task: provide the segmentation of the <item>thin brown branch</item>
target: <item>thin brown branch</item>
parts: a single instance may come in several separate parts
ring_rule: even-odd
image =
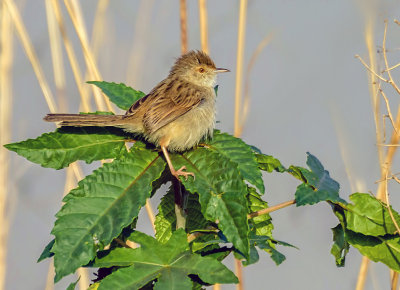
[[[356,58],[360,60],[360,61],[368,71],[369,71],[375,76],[381,80],[387,83],[389,83],[389,80],[384,78],[380,75],[376,73],[373,69],[371,69],[361,57],[362,56],[356,55],[355,56]]]
[[[383,55],[384,60],[387,74],[388,74],[389,80],[389,82],[396,91],[399,95],[400,94],[400,90],[396,83],[394,81],[392,77],[391,72],[389,69],[389,68],[386,51],[386,40],[388,23],[386,19],[385,21],[385,24],[383,41],[382,45]]]
[[[280,209],[287,207],[296,203],[296,201],[294,200],[289,200],[291,201],[284,202],[280,204],[264,209],[248,214],[247,217],[248,219],[256,217],[262,215],[267,214]]]
[[[118,238],[116,238],[113,240],[123,247],[127,248],[131,248],[129,245],[122,240]]]
[[[394,121],[393,118],[389,104],[388,98],[387,97],[383,90],[379,87],[379,90],[385,101],[386,107],[388,114],[389,120],[391,121],[393,128],[396,133],[396,134],[400,134],[399,133],[396,126]]]
[[[397,223],[396,219],[394,217],[392,210],[390,206],[389,196],[388,189],[388,177],[386,174],[385,183],[385,188],[386,206],[387,208],[392,221],[394,224],[396,228],[398,236],[399,234],[400,236],[400,229],[398,224]]]
[[[180,0],[180,20],[181,40],[181,53],[183,54],[187,52],[188,48],[188,44],[187,27],[187,15],[186,0]]]

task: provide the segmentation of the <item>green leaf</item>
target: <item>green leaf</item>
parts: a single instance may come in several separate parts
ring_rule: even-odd
[[[283,167],[280,161],[272,156],[261,154],[256,154],[256,158],[258,163],[259,168],[264,171],[270,172],[270,173],[275,170],[275,171],[280,172],[284,172],[286,171],[285,167]]]
[[[175,231],[176,227],[175,203],[174,196],[173,188],[172,185],[168,192],[162,198],[160,204],[158,208],[158,213],[155,219],[156,239],[161,242],[165,242],[170,239],[173,231]],[[210,223],[204,217],[201,212],[201,207],[199,203],[198,196],[197,194],[189,194],[187,197],[187,202],[185,206],[187,212],[189,213],[187,217],[186,224],[186,228],[188,232],[195,230],[202,229],[206,228]]]
[[[151,194],[153,181],[159,178],[165,167],[164,161],[159,157],[158,153],[143,148],[140,142],[136,142],[131,151],[110,163],[107,163],[78,183],[78,187],[72,190],[65,198],[66,203],[57,214],[57,219],[52,232],[55,236],[55,243],[51,251],[55,254],[54,261],[56,272],[55,282],[73,272],[79,267],[86,264],[94,258],[96,250],[110,243],[112,239],[118,236],[122,229],[130,224],[137,215],[140,209]]]
[[[77,280],[77,281],[74,282],[69,284],[69,285],[66,290],[74,290],[80,279],[80,276]]]
[[[65,127],[58,129],[54,132],[44,134],[35,139],[30,139],[21,142],[4,145],[7,149],[15,152],[33,162],[39,164],[44,167],[59,169],[66,167],[71,163],[77,160],[83,160],[90,163],[96,160],[115,158],[126,151],[125,146],[125,137],[121,134],[122,130],[100,127],[94,127],[90,128],[86,127]]]
[[[346,240],[354,247],[358,249],[361,254],[376,262],[381,262],[385,264],[393,270],[400,272],[400,237],[397,235],[389,235],[377,237],[369,236],[361,234],[348,230],[346,230],[345,235]]]
[[[321,201],[327,201],[347,203],[339,197],[339,184],[329,176],[329,172],[325,170],[322,165],[316,157],[309,153],[307,153],[307,164],[311,170],[309,170],[299,167],[299,169],[306,182],[298,186],[295,195],[296,202],[296,206],[309,205],[317,203]]]
[[[187,190],[193,193],[198,193],[202,211],[205,218],[213,222],[218,222],[218,226],[230,242],[232,242],[236,249],[248,256],[249,252],[247,210],[246,186],[238,170],[237,164],[220,154],[204,148],[199,148],[182,154],[175,154],[171,155],[172,162],[178,169],[182,166],[187,166],[187,171],[195,173],[195,179],[191,178],[181,180]]]
[[[53,240],[49,242],[38,259],[37,262],[38,263],[45,259],[49,258],[55,255],[54,254],[52,251],[52,248],[54,244],[55,240],[53,238]]]
[[[272,220],[269,214],[265,214],[250,219],[251,224],[254,226],[256,234],[262,236],[271,236],[273,228]],[[264,201],[254,188],[248,186],[248,193],[247,197],[248,205],[248,213],[255,212],[264,209],[268,208],[268,203]]]
[[[394,234],[396,231],[396,227],[391,218],[386,205],[370,194],[362,193],[354,193],[349,197],[353,204],[347,204],[345,213],[347,228],[353,231],[366,235],[377,236],[389,234]],[[393,216],[399,225],[400,223],[400,216],[396,211],[392,209]]]
[[[97,81],[88,81],[87,83],[95,85],[100,88],[103,92],[110,100],[112,102],[120,108],[124,110],[128,110],[132,105],[134,103],[141,98],[145,96],[145,93],[136,90],[122,83],[118,84],[113,82]]]
[[[232,136],[226,133],[221,133],[217,130],[215,130],[213,138],[205,147],[217,152],[230,160],[238,165],[238,169],[243,178],[252,184],[263,194],[265,191],[262,175],[258,167],[258,164],[254,153],[250,146],[248,145],[240,139]]]
[[[340,223],[334,228],[332,228],[333,236],[333,240],[334,242],[331,249],[331,253],[335,258],[336,265],[339,267],[343,267],[345,264],[345,258],[349,250],[349,244],[346,240],[344,234],[343,227]]]
[[[129,257],[132,265],[128,267],[122,268],[114,272],[102,280],[99,289],[138,289],[146,284],[150,281],[157,279],[154,289],[189,289],[194,285],[188,276],[190,274],[198,275],[202,281],[212,284],[217,283],[236,283],[239,281],[232,272],[221,263],[215,259],[194,254],[190,252],[186,234],[183,229],[176,230],[166,243],[161,243],[151,237],[139,232],[133,232],[131,239],[142,246],[136,249],[124,249],[130,252]],[[107,256],[96,261],[97,265],[109,259]],[[119,250],[121,260],[125,261],[127,255]],[[118,264],[118,255],[114,255],[112,262]]]
[[[270,254],[271,258],[276,264],[276,265],[280,265],[286,258],[284,255],[275,249],[275,245],[277,244],[290,247],[296,248],[294,246],[284,242],[275,240],[267,236],[262,236],[256,235],[252,232],[250,235],[250,243],[252,247],[256,246],[261,249]],[[244,263],[242,264],[247,265],[257,262],[256,258],[255,253],[253,253],[253,259],[252,257]],[[257,252],[257,256],[258,258],[258,254]],[[254,252],[254,248],[253,251]]]

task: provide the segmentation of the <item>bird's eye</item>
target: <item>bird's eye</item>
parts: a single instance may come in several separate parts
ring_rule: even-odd
[[[204,71],[204,68],[200,67],[202,68],[198,68],[200,69],[198,70],[200,73],[204,73],[205,69]]]

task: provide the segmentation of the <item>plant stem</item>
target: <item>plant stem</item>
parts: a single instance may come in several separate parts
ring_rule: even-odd
[[[180,182],[177,178],[173,178],[172,181],[174,189],[175,199],[175,205],[176,225],[176,229],[180,229],[181,228],[185,229],[186,223],[186,214],[184,210],[184,206],[185,194],[186,194],[185,190]]]
[[[295,200],[289,200],[291,201],[284,202],[280,204],[264,209],[248,214],[248,219],[252,218],[272,212],[291,205],[295,204]]]

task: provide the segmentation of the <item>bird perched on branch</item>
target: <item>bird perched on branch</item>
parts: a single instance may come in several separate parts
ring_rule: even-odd
[[[48,114],[43,120],[50,122],[61,122],[60,126],[109,126],[118,127],[128,132],[143,135],[149,142],[161,147],[172,175],[176,177],[183,176],[187,179],[189,175],[194,176],[193,172],[187,172],[185,165],[176,171],[167,152],[180,152],[190,149],[199,143],[203,137],[212,135],[215,124],[215,117],[216,111],[215,107],[216,95],[214,90],[217,74],[221,72],[229,72],[229,69],[217,68],[211,58],[205,53],[201,51],[190,51],[177,59],[167,78],[160,82],[149,94],[135,102],[124,115],[97,115],[75,114]]]

